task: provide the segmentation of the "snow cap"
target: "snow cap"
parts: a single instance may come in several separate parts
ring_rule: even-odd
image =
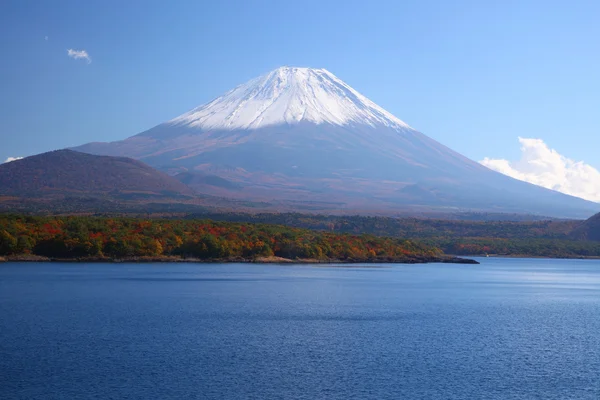
[[[284,66],[239,86],[209,103],[196,108],[168,122],[203,129],[256,129],[268,126],[306,122],[317,124],[327,123],[340,126],[352,124],[392,127],[402,129],[410,128],[409,126],[362,95],[331,73],[325,69],[301,68]]]

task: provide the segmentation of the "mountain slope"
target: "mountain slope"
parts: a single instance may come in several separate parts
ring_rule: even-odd
[[[112,197],[120,197],[136,195],[171,198],[193,198],[194,194],[190,188],[171,177],[150,167],[142,162],[127,158],[92,155],[69,150],[60,150],[30,157],[0,165],[0,195],[28,198],[44,198],[53,197],[102,195]]]
[[[133,157],[172,174],[192,171],[221,178],[235,185],[235,190],[203,184],[192,186],[201,193],[247,200],[266,201],[293,209],[300,204],[321,204],[324,210],[344,209],[350,212],[376,211],[391,214],[399,210],[433,208],[454,211],[472,210],[545,214],[550,216],[584,218],[600,210],[600,205],[515,180],[490,170],[420,133],[374,103],[326,70],[283,67],[248,82],[212,101],[158,126],[122,141],[110,143],[91,143],[75,149],[88,153]]]
[[[574,229],[571,235],[572,238],[578,240],[583,240],[600,241],[600,213],[591,217],[585,221],[581,223],[581,225]]]

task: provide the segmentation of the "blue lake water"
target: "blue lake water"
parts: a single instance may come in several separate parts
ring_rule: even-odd
[[[497,259],[489,258],[480,265],[389,265],[352,268],[234,264],[222,265],[164,264],[0,264],[0,399],[326,399],[600,399],[600,261]]]

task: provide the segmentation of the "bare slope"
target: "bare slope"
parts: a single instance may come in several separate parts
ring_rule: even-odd
[[[70,150],[60,150],[30,157],[0,165],[0,195],[28,198],[39,198],[81,195],[103,195],[113,197],[138,195],[184,199],[195,196],[190,188],[173,178],[139,161],[122,157],[100,156],[87,154]]]

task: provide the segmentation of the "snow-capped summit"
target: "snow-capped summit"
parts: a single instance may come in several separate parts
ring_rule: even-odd
[[[371,101],[325,69],[320,69],[289,67],[281,67],[239,86],[225,94],[170,121],[169,123],[205,129],[254,129],[283,124],[294,124],[299,122],[326,123],[340,126],[354,124],[373,126],[384,126],[405,129],[408,125]]]

